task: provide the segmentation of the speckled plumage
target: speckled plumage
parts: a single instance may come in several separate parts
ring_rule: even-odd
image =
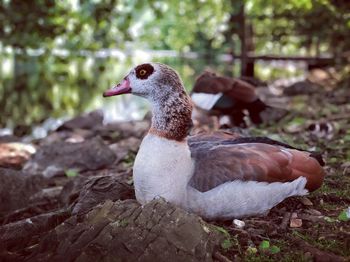
[[[192,123],[191,117],[192,109],[192,104],[188,96],[183,88],[183,85],[181,80],[177,73],[167,66],[161,64],[157,64],[162,74],[157,79],[157,93],[152,98],[152,124],[150,132],[167,138],[179,141],[183,140],[189,133]]]

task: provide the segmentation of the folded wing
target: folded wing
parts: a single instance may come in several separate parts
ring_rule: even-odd
[[[291,181],[301,176],[307,177],[307,183],[306,188],[311,191],[316,189],[321,186],[324,176],[324,170],[315,158],[311,157],[310,153],[289,148],[285,148],[279,145],[275,145],[260,143],[243,143],[239,144],[231,143],[219,137],[210,140],[210,139],[201,142],[193,138],[189,140],[189,144],[192,156],[195,161],[195,172],[189,184],[201,192],[207,191],[223,183],[236,180],[270,182],[284,182]]]

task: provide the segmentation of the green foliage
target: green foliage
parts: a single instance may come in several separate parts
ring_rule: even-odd
[[[245,4],[246,23],[253,24],[255,53],[304,54],[315,51],[315,45],[319,46],[321,51],[339,54],[350,49],[350,9],[348,1],[320,0],[294,0],[285,2],[276,0],[197,0],[171,1],[149,0],[145,1],[127,0],[62,1],[44,0],[27,1],[17,0],[0,0],[0,19],[2,23],[0,30],[0,93],[1,97],[0,110],[0,125],[11,125],[19,122],[26,124],[43,121],[49,115],[55,117],[61,116],[63,112],[69,115],[83,111],[99,102],[95,98],[103,90],[125,74],[128,68],[142,59],[138,55],[135,60],[128,57],[128,51],[136,48],[147,49],[173,49],[181,54],[186,51],[195,51],[203,58],[189,61],[178,58],[157,59],[174,66],[184,78],[188,91],[192,85],[195,75],[206,67],[211,66],[219,72],[232,74],[232,64],[223,63],[217,59],[219,54],[231,52],[238,54],[240,49],[241,17],[242,4]],[[93,51],[114,48],[127,51],[125,57],[117,58],[98,58]],[[256,70],[263,79],[275,78],[280,74],[280,70],[267,71],[257,65]],[[61,51],[66,50],[60,55],[55,55]],[[290,74],[298,74],[301,72],[290,72]]]
[[[215,228],[219,233],[223,234],[224,238],[224,239],[221,243],[221,248],[227,251],[234,247],[238,248],[238,251],[241,252],[240,249],[240,247],[237,238],[231,235],[225,228],[217,226],[215,226]]]
[[[129,223],[127,220],[123,219],[119,220],[118,220],[114,222],[118,227],[126,227]]]
[[[271,246],[269,241],[268,240],[264,240],[260,243],[259,248],[260,251],[269,253],[273,255],[274,254],[276,254],[280,252],[280,248],[275,245],[273,245]]]
[[[264,240],[260,243],[259,248],[261,250],[266,250],[270,248],[270,242],[266,240]]]
[[[228,250],[229,249],[234,245],[232,241],[230,239],[226,239],[222,241],[221,246],[224,250]]]
[[[123,47],[126,41],[135,41],[145,43],[150,48],[170,49],[180,51],[194,50],[209,55],[226,52],[228,47],[235,51],[239,50],[239,44],[235,40],[240,35],[239,12],[244,2],[247,20],[249,24],[253,24],[256,36],[255,43],[257,51],[267,50],[266,43],[273,41],[276,46],[284,52],[293,45],[294,51],[298,51],[301,45],[307,46],[316,41],[326,44],[325,48],[331,49],[335,52],[348,49],[350,45],[348,37],[350,30],[349,18],[350,8],[347,2],[327,0],[294,0],[285,2],[276,0],[209,0],[205,1],[197,0],[193,1],[189,0],[180,1],[172,0],[166,2],[157,0],[139,1],[122,0],[68,1],[39,0],[33,1],[9,0],[0,2],[0,19],[4,22],[0,30],[0,39],[4,46],[10,46],[23,49],[28,48],[39,48],[50,49],[57,47],[73,50],[87,49],[94,50],[111,47]]]
[[[271,248],[269,250],[271,254],[276,254],[280,252],[280,248],[275,245],[271,246]]]
[[[349,256],[350,254],[349,249],[346,248],[346,242],[342,242],[341,239],[330,239],[322,237],[319,238],[307,235],[300,232],[294,231],[293,230],[293,235],[304,240],[305,241],[316,247],[320,248],[320,249],[332,252],[336,254],[339,254],[345,257]]]
[[[338,219],[338,220],[346,222],[350,220],[350,219],[347,214],[347,212],[348,211],[344,210],[339,214]]]
[[[76,170],[72,169],[69,169],[65,171],[65,175],[68,177],[75,177],[79,175],[79,174]]]

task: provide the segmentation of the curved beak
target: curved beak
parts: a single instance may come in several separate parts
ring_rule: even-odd
[[[103,93],[103,97],[108,97],[122,94],[131,93],[132,88],[131,90],[130,82],[127,77],[125,77],[122,82],[115,86],[114,86]]]

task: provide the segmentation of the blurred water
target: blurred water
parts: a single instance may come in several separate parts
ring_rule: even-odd
[[[99,109],[104,110],[106,122],[121,120],[142,119],[149,108],[146,100],[130,95],[108,98],[103,98],[102,93],[111,86],[119,82],[132,67],[142,62],[156,61],[168,64],[176,69],[182,78],[188,91],[191,89],[197,75],[203,70],[209,67],[215,69],[218,73],[237,72],[237,68],[233,68],[223,61],[210,63],[197,57],[195,53],[189,53],[185,58],[181,57],[175,51],[145,51],[137,50],[122,52],[118,50],[101,50],[95,53],[84,51],[74,54],[61,50],[54,50],[50,53],[40,50],[32,50],[25,54],[8,49],[0,51],[0,128],[7,128],[12,129],[18,126],[30,126],[40,138],[44,131],[54,127],[64,119],[77,115],[83,112]],[[263,64],[261,72],[267,76],[266,66]]]

